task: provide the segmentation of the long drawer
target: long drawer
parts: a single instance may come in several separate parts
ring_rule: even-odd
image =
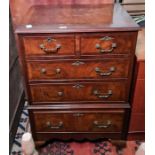
[[[128,77],[129,69],[129,59],[127,58],[122,59],[118,58],[114,59],[110,59],[96,60],[88,60],[84,59],[76,60],[60,60],[40,61],[28,61],[27,63],[29,80],[35,81],[40,80],[48,80],[52,79],[56,80],[67,79],[95,79],[114,78],[126,78]]]
[[[30,86],[32,102],[52,102],[57,101],[61,102],[66,101],[108,101],[112,102],[119,101],[126,101],[127,99],[127,84],[125,80],[118,82],[90,82],[64,83],[49,83],[31,84]]]
[[[33,126],[37,133],[56,132],[121,132],[123,128],[124,114],[124,110],[110,110],[94,111],[88,112],[90,111],[61,111],[53,112],[55,111],[45,110],[33,110],[32,115],[33,113],[31,120],[35,122],[34,123]]]

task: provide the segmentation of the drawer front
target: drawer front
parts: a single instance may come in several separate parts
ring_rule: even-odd
[[[25,36],[23,39],[25,50],[25,55],[30,56],[51,56],[68,55],[74,55],[75,47],[74,35],[52,35],[50,36]]]
[[[34,102],[45,102],[64,101],[112,101],[126,101],[127,96],[126,95],[126,82],[122,81],[123,82],[104,82],[84,83],[62,83],[56,84],[58,83],[48,84],[38,84],[30,85],[32,100]]]
[[[132,52],[134,45],[134,39],[135,37],[133,33],[130,33],[123,32],[119,33],[107,33],[91,34],[81,36],[81,51],[82,55],[96,55],[101,54],[99,55],[112,54],[128,54],[131,52]]]
[[[40,110],[42,111],[34,111],[33,113],[34,121],[36,132],[121,132],[122,130],[123,121],[124,115],[124,111],[122,110],[109,111],[109,110],[93,112],[86,112],[82,111],[78,112],[77,111],[67,112],[60,113],[60,112],[55,113],[50,111]]]
[[[96,60],[70,60],[64,61],[66,60],[60,61],[30,61],[27,63],[28,69],[28,74],[29,80],[43,80],[58,79],[56,80],[63,79],[94,79],[113,78],[126,78],[128,77],[129,67],[129,60],[127,59],[104,59],[100,61]]]

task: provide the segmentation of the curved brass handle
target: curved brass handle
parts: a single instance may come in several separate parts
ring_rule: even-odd
[[[54,126],[53,124],[52,126],[52,123],[48,121],[47,123],[46,121],[46,126],[51,129],[59,129],[63,127],[63,122],[62,121],[58,122],[58,124]]]
[[[44,42],[48,42],[46,44],[49,43],[54,42],[55,43],[55,47],[53,48],[48,48],[50,49],[46,48],[46,46],[45,43],[43,43],[39,45],[40,49],[41,49],[47,54],[57,53],[58,51],[61,47],[61,45],[56,43],[56,40],[51,38],[49,38]]]
[[[43,67],[40,71],[41,74],[46,74],[46,69],[44,68]]]
[[[56,74],[60,74],[61,73],[61,69],[60,68],[56,68],[55,70]]]
[[[104,94],[106,93],[101,93],[97,90],[95,90],[94,89],[93,94],[99,98],[103,99],[108,98],[112,95],[112,90],[108,90],[108,93]]]
[[[112,45],[110,49],[103,49],[100,44],[96,44],[96,48],[100,50],[98,51],[101,53],[111,53],[114,49],[116,47],[116,43],[112,43]]]
[[[101,76],[109,76],[113,73],[111,72],[115,72],[115,67],[110,67],[109,71],[107,72],[100,71],[102,70],[98,67],[95,68],[96,73],[97,73]]]
[[[58,96],[62,97],[64,94],[62,91],[60,91],[56,94],[58,94]]]
[[[99,52],[102,53],[111,53],[114,49],[115,47],[116,49],[117,45],[116,43],[112,43],[111,46],[111,48],[109,49],[103,49],[101,45],[98,43],[96,45],[96,49],[99,49]],[[101,37],[100,41],[108,41],[114,39],[112,37],[106,36],[102,38]]]
[[[107,120],[106,124],[104,123],[99,123],[98,121],[94,121],[93,124],[98,128],[109,128],[112,124],[113,123],[109,120]]]

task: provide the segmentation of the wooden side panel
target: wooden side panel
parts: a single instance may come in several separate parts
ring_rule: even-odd
[[[134,74],[135,78],[135,82],[133,98],[132,103],[132,110],[131,115],[129,132],[128,139],[133,140],[144,140],[145,138],[145,29],[141,29],[143,30],[139,31],[138,36],[136,51],[136,55],[137,61],[135,67],[136,69]]]
[[[138,78],[139,80],[142,79],[142,80],[145,79],[145,61],[140,61],[139,64],[138,74]]]
[[[137,69],[138,74],[136,80],[134,92],[132,105],[132,109],[130,122],[129,133],[129,139],[143,139],[145,138],[144,133],[145,135],[145,80],[144,78],[145,74],[144,69],[145,71],[145,62],[143,61],[138,61],[137,63],[138,71]],[[137,133],[137,137],[136,135]]]
[[[136,83],[134,98],[132,106],[132,112],[135,113],[145,113],[145,80],[143,79],[137,79]]]
[[[132,119],[130,126],[130,131],[133,132],[137,132],[135,131],[141,132],[139,131],[144,132],[145,130],[145,114],[143,113],[133,113],[131,116],[131,121]]]

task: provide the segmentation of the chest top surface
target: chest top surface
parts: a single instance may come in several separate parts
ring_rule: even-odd
[[[136,30],[140,27],[136,24],[128,14],[119,4],[108,4],[92,5],[88,4],[90,5],[34,5],[30,7],[24,16],[16,26],[15,28],[15,32],[20,33],[47,33],[80,32],[87,32],[108,31],[125,31]]]

